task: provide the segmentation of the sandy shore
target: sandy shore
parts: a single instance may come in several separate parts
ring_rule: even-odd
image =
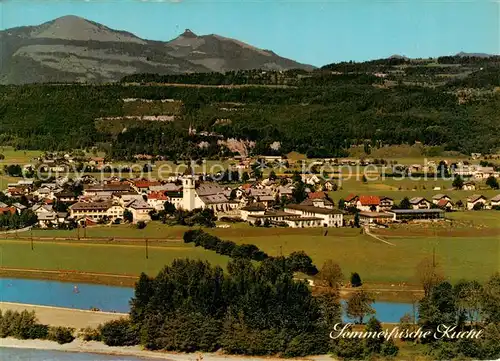
[[[95,328],[101,324],[106,322],[124,317],[128,317],[128,314],[104,312],[98,311],[92,311],[55,307],[35,305],[4,302],[0,302],[0,309],[3,313],[8,310],[16,311],[20,312],[24,310],[35,311],[38,321],[43,324],[54,326],[61,326],[72,327],[78,330],[82,328],[91,327]]]
[[[43,340],[19,340],[12,338],[0,339],[0,347],[20,348],[57,351],[74,352],[78,352],[135,357],[175,361],[197,361],[200,354],[168,353],[148,351],[142,350],[140,346],[126,347],[109,347],[100,342],[91,341],[87,342],[80,339],[76,339],[71,343],[60,345],[55,342]],[[245,360],[254,361],[260,361],[283,360],[278,358],[268,357],[247,357],[228,355],[213,353],[202,353],[203,361],[241,361]],[[334,360],[326,355],[297,359],[295,360],[329,361]]]

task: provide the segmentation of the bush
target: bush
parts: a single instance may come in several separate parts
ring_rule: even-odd
[[[360,276],[357,272],[355,272],[351,274],[351,278],[350,282],[352,287],[358,287],[362,286],[362,282]]]
[[[131,346],[139,344],[139,337],[138,333],[132,326],[131,322],[127,319],[122,318],[122,319],[110,321],[100,326],[99,331],[101,335],[102,340],[106,345],[111,346]]]
[[[142,221],[138,221],[140,222],[137,222],[137,228],[140,229],[144,229],[146,226],[147,225],[146,222]]]
[[[22,339],[30,339],[37,338],[36,335],[47,336],[42,325],[38,324],[34,311],[30,312],[25,310],[21,312],[7,310],[4,314],[0,314],[0,338],[11,337]]]
[[[96,329],[89,327],[85,328],[80,330],[79,338],[80,337],[85,341],[101,341],[102,339],[99,329]]]
[[[74,329],[73,328],[65,327],[50,327],[48,333],[47,339],[53,341],[54,341],[60,344],[63,344],[72,342],[75,338],[73,334],[74,333]]]
[[[399,347],[395,345],[392,339],[390,339],[383,343],[381,350],[381,355],[385,356],[386,357],[396,357],[399,351]]]

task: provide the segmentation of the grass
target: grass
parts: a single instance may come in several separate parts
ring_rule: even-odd
[[[23,150],[16,150],[12,147],[8,146],[2,146],[0,149],[0,154],[3,154],[5,158],[2,160],[0,160],[0,164],[17,164],[22,165],[26,164],[31,163],[33,158],[38,157],[43,153],[41,151]]]
[[[34,241],[34,251],[31,250],[30,242],[18,240],[0,240],[0,252],[1,266],[7,268],[22,268],[106,273],[130,275],[138,275],[142,272],[154,275],[164,266],[171,263],[175,258],[188,258],[205,260],[225,267],[229,258],[201,248],[197,248],[190,244],[177,243],[157,245],[153,244],[148,246],[148,260],[145,256],[145,244],[115,244],[67,242]]]

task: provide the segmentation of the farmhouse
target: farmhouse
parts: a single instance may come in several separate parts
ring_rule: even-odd
[[[247,221],[249,216],[260,215],[264,215],[265,213],[266,207],[261,203],[255,203],[249,205],[242,208],[240,212],[242,220]]]
[[[380,209],[380,198],[377,196],[370,196],[360,195],[356,203],[356,208],[361,211],[368,211],[366,212],[375,211],[379,211]]]
[[[465,182],[462,187],[462,190],[476,190],[476,184],[474,182],[470,181],[469,182]]]
[[[444,194],[437,194],[432,197],[432,203],[438,205],[440,201],[444,200],[451,201],[451,198]]]
[[[490,205],[492,208],[495,207],[499,207],[500,205],[500,194],[497,195],[490,200]]]
[[[132,219],[133,223],[141,222],[147,222],[151,220],[151,218],[149,214],[153,209],[148,203],[142,200],[135,199],[126,205],[126,209],[131,212],[133,217]]]
[[[422,197],[414,197],[409,200],[412,209],[416,210],[421,209],[430,209],[431,207],[431,202],[430,202],[426,199]]]
[[[130,184],[114,183],[108,184],[84,185],[83,197],[111,197],[115,193],[125,193],[130,192]]]
[[[380,210],[385,211],[392,209],[392,208],[394,205],[394,201],[392,198],[385,196],[381,196],[380,199],[380,207],[379,205]]]
[[[431,220],[437,220],[444,219],[445,212],[441,209],[400,209],[396,210],[392,210],[387,212],[393,214],[393,221],[408,221]]]
[[[446,198],[442,198],[435,204],[440,208],[449,211],[453,209],[454,208],[454,204],[452,203],[450,199]]]
[[[158,211],[164,210],[164,205],[169,199],[169,197],[164,193],[166,192],[150,192],[147,196],[147,201],[148,205]]]
[[[468,210],[471,210],[475,208],[476,207],[484,207],[486,203],[486,197],[483,197],[485,196],[475,194],[467,198],[467,202],[466,205]],[[479,205],[480,203],[481,205],[481,206]]]
[[[357,203],[359,197],[358,196],[353,194],[349,194],[345,199],[344,202],[346,208],[356,207],[356,203]]]

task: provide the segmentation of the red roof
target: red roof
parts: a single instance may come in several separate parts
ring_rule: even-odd
[[[156,186],[161,185],[161,183],[157,181],[137,180],[139,181],[135,181],[134,184],[137,188],[148,188],[152,186]]]
[[[346,202],[350,202],[356,199],[357,197],[358,199],[358,196],[354,194],[349,194],[345,199]]]
[[[446,206],[448,203],[452,203],[450,201],[444,198],[443,198],[439,200],[437,204],[437,206],[442,207]]]
[[[248,183],[244,184],[240,187],[245,190],[246,190],[251,188],[252,186],[252,184]]]
[[[161,200],[165,200],[165,201],[169,199],[168,195],[167,197],[163,192],[152,192],[147,195],[148,199],[154,199]]]
[[[14,214],[16,212],[16,208],[14,207],[7,207],[3,208],[0,208],[0,214],[5,214],[11,212],[9,213]]]
[[[311,199],[322,199],[326,198],[326,196],[325,192],[320,191],[318,192],[312,192],[308,193],[308,198]]]
[[[365,196],[363,195],[359,197],[359,202],[360,200],[361,205],[366,206],[372,206],[372,205],[376,206],[380,204],[380,198],[377,196]]]

